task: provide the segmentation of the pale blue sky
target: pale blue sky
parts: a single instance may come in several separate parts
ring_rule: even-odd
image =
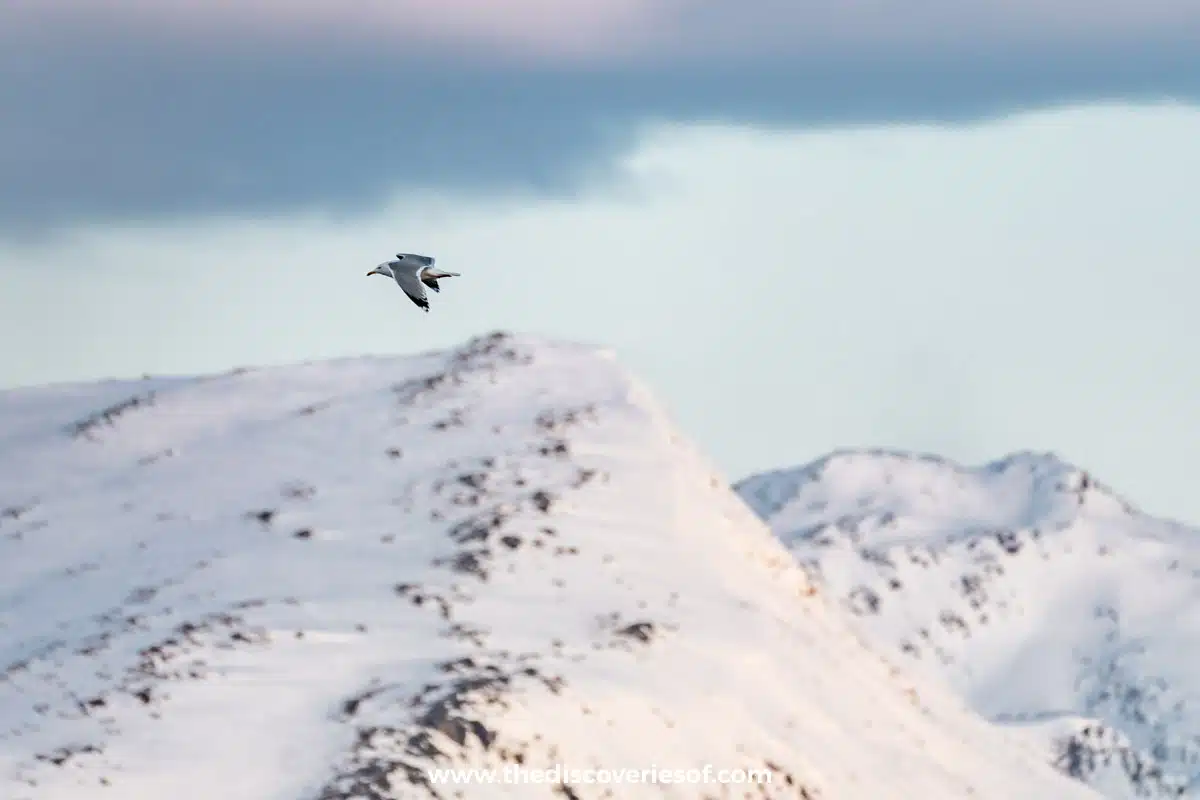
[[[660,124],[641,127],[632,148],[570,195],[398,190],[389,203],[357,213],[245,213],[70,225],[42,238],[0,237],[0,384],[9,385],[150,373],[187,373],[351,354],[409,352],[452,343],[497,327],[608,343],[666,399],[684,428],[712,453],[730,476],[809,460],[837,447],[883,445],[931,451],[976,463],[1023,448],[1058,450],[1149,510],[1200,522],[1193,467],[1199,457],[1200,315],[1194,313],[1200,238],[1193,211],[1200,178],[1200,111],[1188,105],[1108,105],[1025,113],[971,126],[876,125],[852,129],[766,130],[738,124]],[[435,254],[448,269],[462,272],[422,315],[386,280],[364,277],[370,266],[399,249]]]

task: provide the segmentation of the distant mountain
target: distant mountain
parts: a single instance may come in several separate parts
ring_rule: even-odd
[[[981,715],[1040,744],[1046,761],[1113,798],[1200,797],[1200,530],[1147,516],[1088,474],[1050,454],[1020,453],[974,469],[937,458],[890,451],[839,452],[803,467],[762,474],[738,483],[735,490],[766,520],[811,579],[858,619],[858,628],[871,645],[960,694]]]
[[[0,393],[0,798],[151,800],[379,800],[383,798],[709,798],[1081,800],[1096,794],[1057,773],[1026,742],[981,720],[950,693],[909,675],[858,641],[846,614],[817,592],[782,545],[673,426],[663,408],[603,350],[495,333],[454,349],[406,358],[362,358],[207,376],[50,387]],[[430,768],[556,768],[695,771],[703,782],[574,783],[440,783]],[[771,770],[771,784],[717,783],[721,770]]]

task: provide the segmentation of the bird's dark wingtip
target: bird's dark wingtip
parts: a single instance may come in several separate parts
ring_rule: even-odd
[[[405,293],[414,304],[419,308],[427,312],[429,311],[429,305],[427,300],[423,300],[421,299]]]

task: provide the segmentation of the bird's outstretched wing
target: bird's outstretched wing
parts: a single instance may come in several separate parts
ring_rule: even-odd
[[[404,270],[395,270],[394,274],[396,282],[408,297],[419,307],[428,313],[429,305],[424,287],[418,278],[417,273]]]
[[[398,260],[407,264],[412,264],[424,267],[431,266],[436,262],[434,258],[417,254],[405,253],[398,253],[396,256]]]
[[[437,278],[427,276],[429,275],[421,274],[421,282],[426,286],[437,292],[441,291],[437,282]]]

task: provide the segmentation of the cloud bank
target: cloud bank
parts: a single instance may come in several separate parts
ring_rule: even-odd
[[[808,0],[394,0],[196,2],[192,0],[11,0],[0,9],[0,218],[0,231],[29,232],[85,221],[204,214],[265,215],[310,208],[351,214],[374,205],[398,187],[446,192],[572,192],[613,164],[647,123],[716,121],[783,129],[861,123],[959,123],[1041,106],[1108,100],[1200,100],[1200,5],[1191,0],[1012,0],[965,4],[954,0]]]
[[[668,61],[681,58],[758,58],[870,48],[893,52],[931,48],[965,53],[1016,45],[1072,49],[1111,46],[1134,41],[1195,41],[1200,28],[1200,7],[1192,0],[986,0],[970,3],[953,0],[637,0],[255,0],[217,4],[193,0],[9,0],[10,29],[88,29],[100,25],[144,38],[183,38],[213,43],[232,38],[278,44],[291,40],[310,43],[339,36],[362,45],[394,46],[401,56],[406,45],[415,51],[481,45],[553,61],[584,57],[596,63],[613,64],[635,60]]]

